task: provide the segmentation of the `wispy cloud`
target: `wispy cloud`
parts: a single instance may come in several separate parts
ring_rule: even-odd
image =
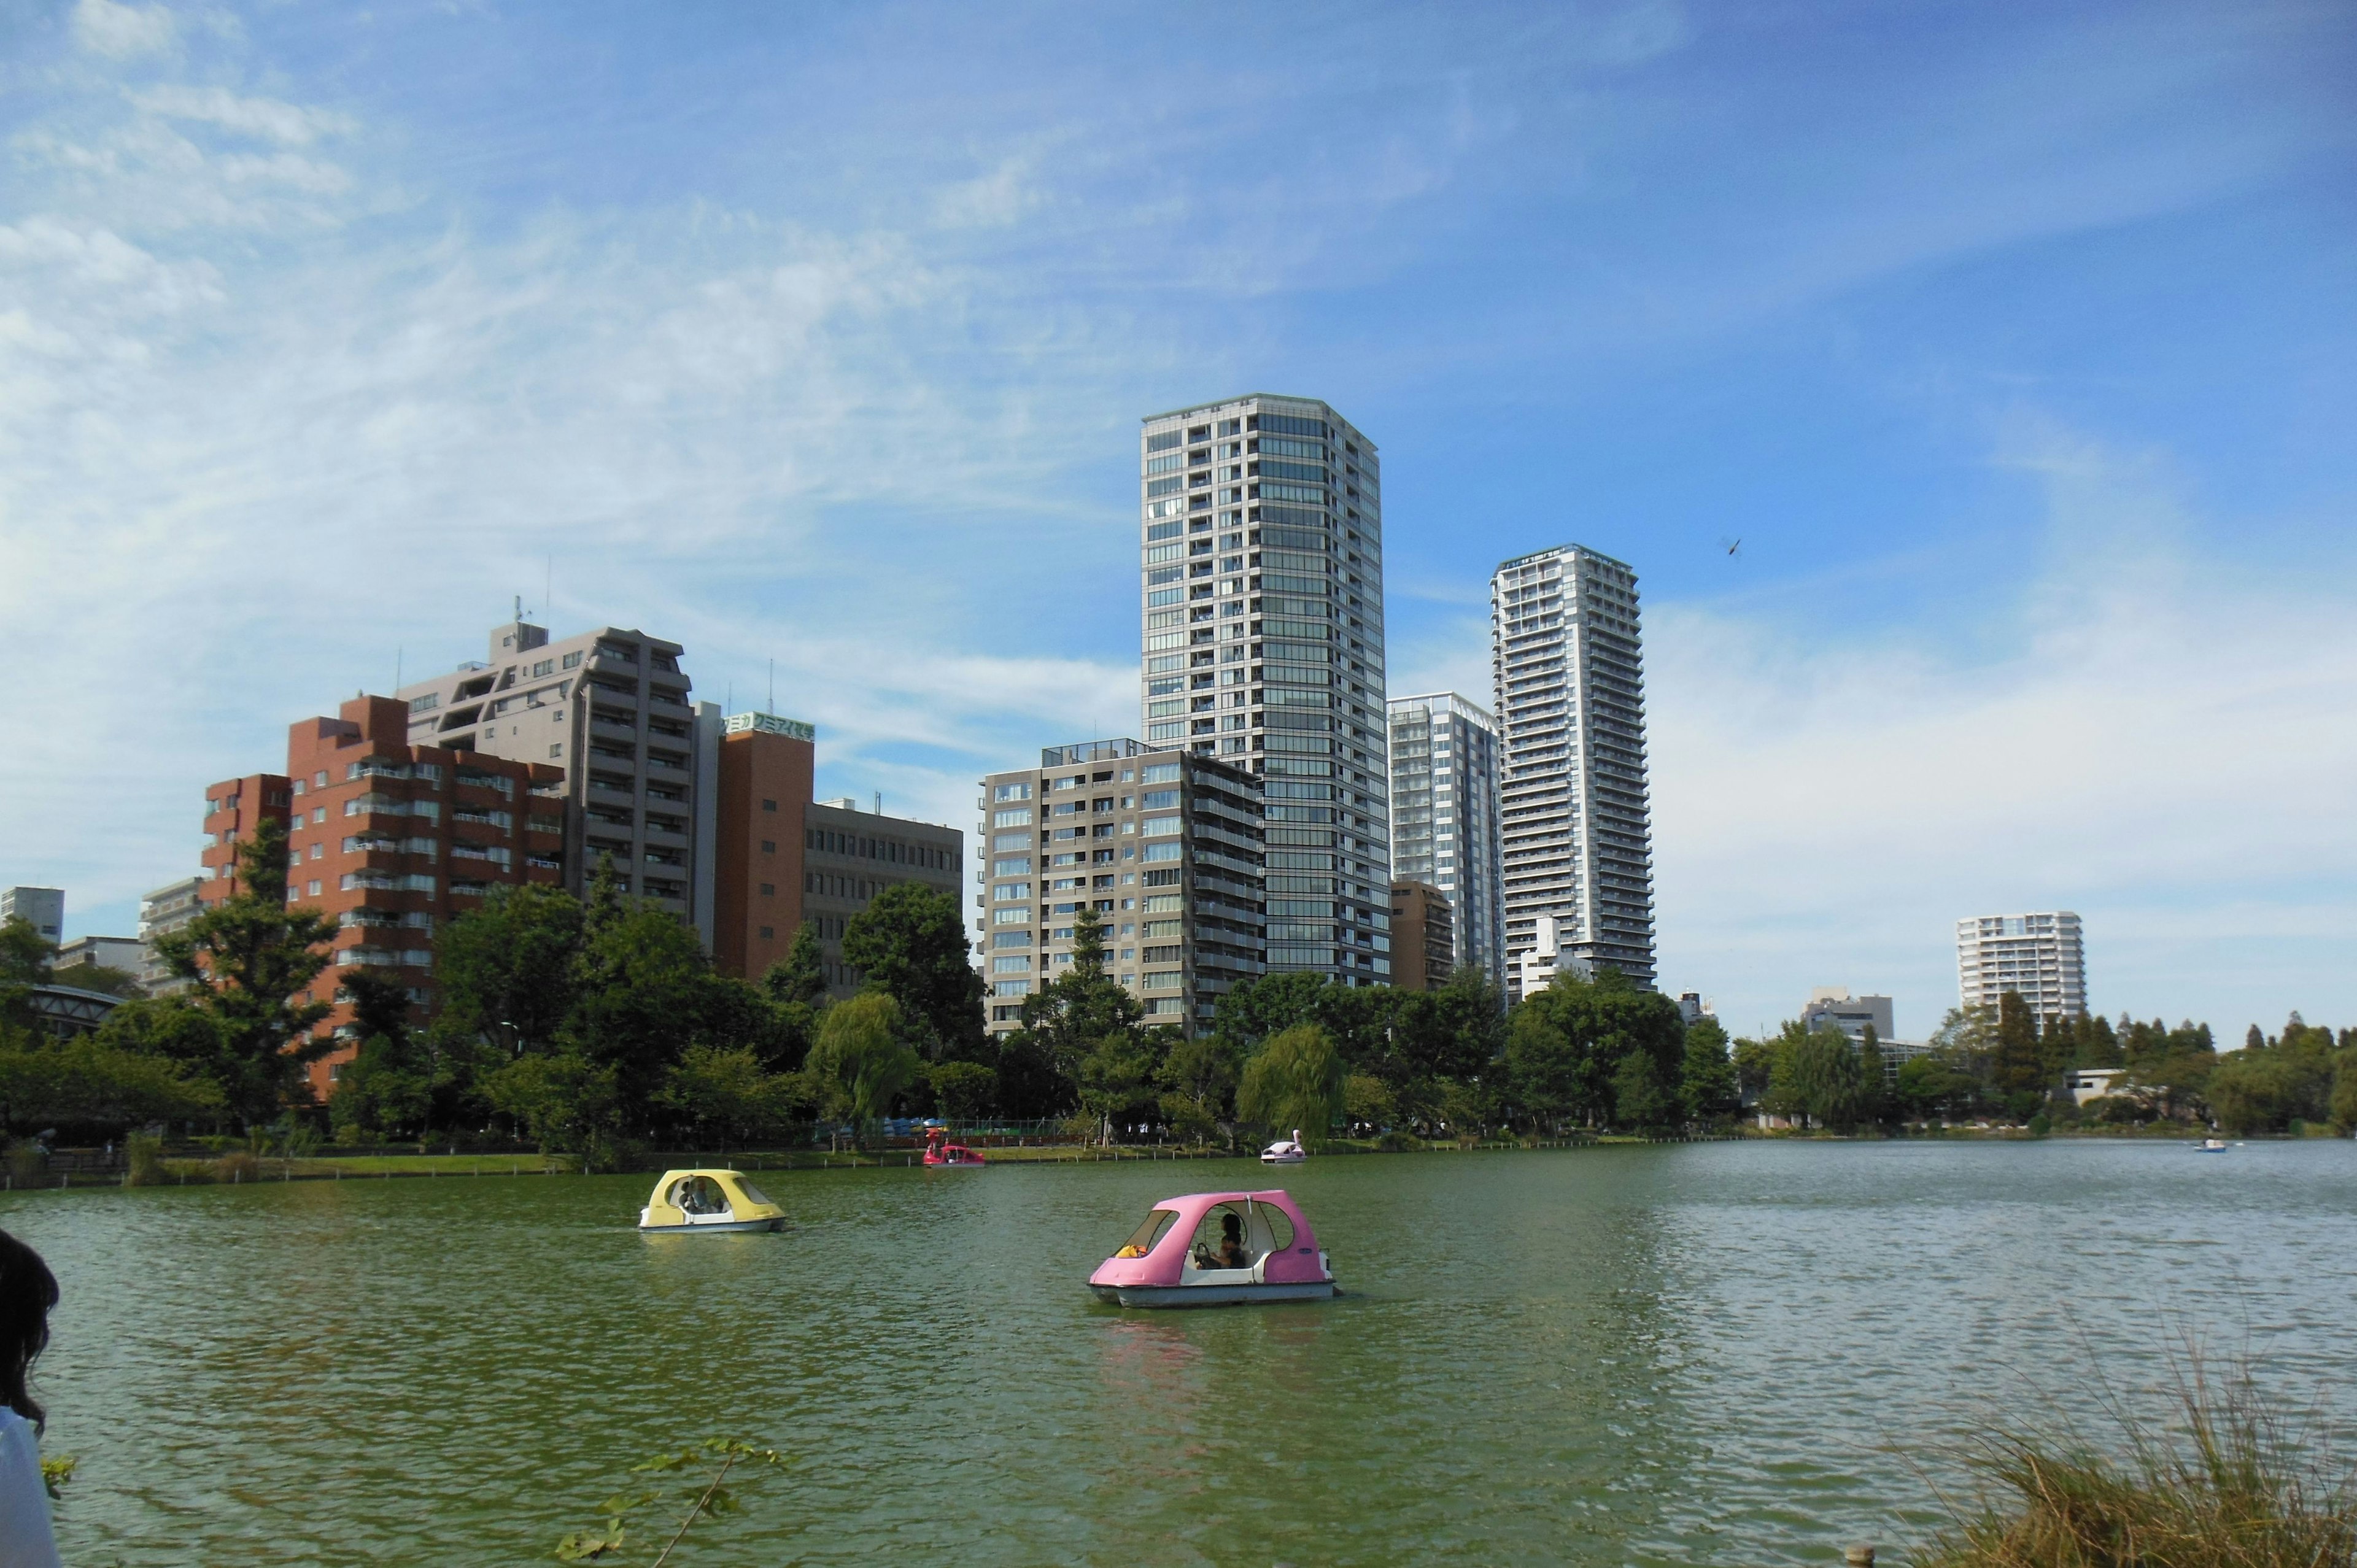
[[[164,6],[118,3],[114,0],[77,0],[71,16],[75,36],[84,48],[107,58],[120,59],[168,49],[177,35],[172,14]]]
[[[2041,475],[2051,517],[2044,564],[1986,635],[1969,639],[1892,632],[1861,646],[1804,613],[1770,618],[1673,606],[1650,617],[1649,696],[1665,980],[1717,991],[1731,1023],[1745,1027],[1791,1015],[1814,983],[1897,994],[1903,1030],[1920,1036],[1955,998],[1953,921],[1967,915],[2070,907],[2087,918],[2092,993],[2097,1006],[2241,1024],[2300,1004],[2316,1016],[2357,1015],[2348,965],[2317,961],[2357,929],[2357,822],[2347,811],[2346,780],[2357,767],[2357,728],[2329,718],[2357,712],[2357,630],[2332,610],[2341,591],[2244,575],[2188,539],[2187,507],[2163,466],[2044,424],[2003,456]],[[2275,889],[2301,913],[2252,923],[2248,905],[2259,889]]]

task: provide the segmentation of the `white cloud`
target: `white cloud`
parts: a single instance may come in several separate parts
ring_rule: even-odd
[[[356,126],[349,115],[265,98],[240,96],[219,87],[198,88],[180,85],[167,85],[131,93],[131,101],[147,113],[167,118],[193,121],[291,146],[306,145],[323,136],[349,134]]]
[[[1730,1026],[1747,1029],[1791,1015],[1817,983],[1895,993],[1903,1033],[1918,1037],[1954,1000],[1953,921],[1966,915],[2065,907],[2087,919],[2092,998],[2104,1010],[2206,1017],[2224,1028],[2303,1006],[2310,1017],[2357,1017],[2347,944],[2357,918],[2357,829],[2346,786],[2356,768],[2357,634],[2340,612],[2344,585],[2246,580],[2179,542],[2181,508],[2162,468],[2050,432],[2015,444],[2006,460],[2043,476],[2052,517],[2048,562],[2014,607],[1967,644],[1891,634],[1862,644],[1797,602],[1784,615],[1659,605],[1648,614],[1649,710],[1664,983],[1717,993]]]
[[[109,59],[124,59],[167,49],[174,39],[176,28],[171,13],[165,6],[120,4],[113,0],[78,0],[71,19],[76,37],[84,47]]]

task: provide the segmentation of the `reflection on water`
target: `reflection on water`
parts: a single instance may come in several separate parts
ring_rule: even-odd
[[[46,1373],[53,1450],[82,1457],[61,1531],[76,1563],[536,1561],[646,1454],[716,1431],[764,1437],[800,1457],[731,1530],[758,1541],[744,1559],[832,1562],[939,1547],[969,1561],[1380,1562],[1447,1552],[1483,1561],[1818,1562],[1846,1539],[1900,1541],[1932,1501],[1913,1458],[1990,1412],[2099,1412],[2102,1391],[2161,1387],[2181,1334],[2255,1354],[2261,1374],[2309,1403],[2348,1411],[2357,1353],[2338,1325],[2357,1277],[2357,1151],[2319,1144],[2256,1145],[2210,1160],[2165,1145],[1719,1145],[1315,1161],[1282,1177],[1304,1203],[1348,1293],[1335,1302],[1153,1315],[1102,1305],[1082,1282],[1157,1197],[1236,1176],[1222,1165],[1002,1168],[945,1181],[914,1172],[806,1173],[764,1178],[792,1218],[783,1234],[640,1237],[631,1227],[646,1178],[436,1180],[25,1196],[0,1200],[0,1221],[48,1252],[68,1292]]]

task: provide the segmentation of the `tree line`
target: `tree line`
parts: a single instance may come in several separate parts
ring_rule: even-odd
[[[286,901],[286,833],[269,822],[240,847],[242,890],[156,945],[183,992],[123,1002],[94,1036],[59,1045],[33,1029],[22,988],[47,978],[45,944],[19,921],[0,935],[0,1116],[13,1128],[175,1122],[250,1130],[307,1119],[349,1142],[410,1141],[502,1132],[608,1165],[649,1144],[749,1144],[828,1123],[865,1131],[889,1114],[1077,1120],[1104,1138],[1142,1124],[1187,1140],[1234,1140],[1246,1130],[1444,1135],[1722,1126],[1749,1107],[1835,1131],[1982,1115],[2071,1119],[2082,1112],[2060,1084],[2072,1067],[2122,1067],[2115,1092],[2085,1112],[2103,1122],[2214,1117],[2237,1131],[2271,1131],[2298,1120],[2357,1122],[2357,1036],[2291,1024],[2222,1059],[2205,1026],[2036,1018],[2010,993],[1997,1008],[1953,1012],[1930,1050],[1887,1072],[1879,1042],[1790,1023],[1771,1038],[1731,1042],[1714,1018],[1685,1024],[1674,1003],[1610,971],[1557,979],[1512,1009],[1490,978],[1469,967],[1432,992],[1344,986],[1299,972],[1259,976],[1225,993],[1203,1032],[1151,1024],[1140,1000],[1107,972],[1101,924],[1081,913],[1071,961],[1024,1002],[1016,1029],[993,1036],[957,899],[910,883],[888,888],[845,925],[842,955],[865,976],[858,996],[830,1000],[816,931],[806,922],[783,960],[750,981],[717,972],[691,927],[663,909],[624,896],[606,865],[583,897],[540,885],[501,887],[437,933],[433,1021],[412,1026],[413,995],[392,972],[357,966],[338,971],[337,993],[353,1015],[342,1040],[316,1036],[329,1005],[303,999],[330,962],[331,921]],[[310,1064],[352,1046],[324,1102],[312,1093]]]
[[[1737,1041],[1733,1061],[1745,1098],[1770,1115],[1844,1133],[1878,1126],[1996,1119],[2046,1131],[2056,1125],[2145,1126],[2161,1122],[2212,1125],[2234,1133],[2282,1133],[2299,1123],[2330,1124],[2343,1134],[2357,1130],[2357,1030],[2309,1026],[2295,1012],[2278,1036],[2251,1026],[2242,1049],[2222,1055],[2208,1024],[2084,1017],[2038,1016],[2017,993],[2007,992],[1996,1005],[1952,1009],[1922,1054],[1911,1054],[1891,1070],[1871,1026],[1855,1045],[1833,1026],[1788,1022],[1774,1037]],[[2065,1084],[2074,1069],[2114,1069],[2105,1092],[2082,1104]]]

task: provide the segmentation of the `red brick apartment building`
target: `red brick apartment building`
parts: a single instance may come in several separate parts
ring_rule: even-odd
[[[422,1016],[431,1014],[435,933],[447,920],[477,908],[495,885],[563,884],[566,818],[563,768],[407,742],[408,704],[396,699],[361,696],[342,704],[338,717],[308,719],[290,727],[286,776],[261,775],[214,786],[208,793],[207,902],[217,902],[237,890],[230,875],[237,842],[249,834],[264,811],[289,823],[288,904],[316,909],[337,924],[331,961],[311,985],[310,999],[335,1004],[342,971],[359,964],[397,973]],[[314,1088],[324,1099],[351,1049],[348,1047],[312,1067]],[[339,1003],[318,1029],[347,1034],[350,1009]]]

